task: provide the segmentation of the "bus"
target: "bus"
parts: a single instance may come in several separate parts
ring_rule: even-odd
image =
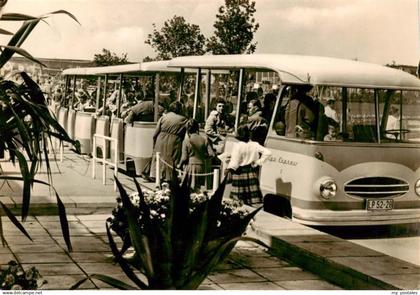
[[[194,106],[192,100],[194,86],[198,83],[202,92],[208,91],[202,81],[195,81],[196,70],[181,70],[167,67],[168,61],[155,61],[149,62],[110,66],[65,69],[61,74],[65,82],[64,98],[60,104],[60,108],[55,110],[58,120],[72,138],[81,142],[81,154],[93,154],[94,134],[111,137],[117,139],[109,144],[98,138],[96,142],[98,155],[105,153],[107,158],[114,160],[115,150],[118,150],[119,169],[132,172],[136,175],[140,175],[149,163],[153,153],[153,144],[152,140],[156,125],[162,110],[167,108],[172,101],[179,100],[184,102],[186,117],[201,117],[201,123],[209,111],[207,107],[199,111]],[[137,102],[146,99],[151,99],[153,103],[154,113],[152,117],[126,122],[124,118],[127,110]],[[79,92],[88,92],[88,100],[79,108],[82,98]],[[204,78],[206,73],[202,72]]]
[[[227,137],[224,151],[228,154],[234,141],[234,134],[240,124],[246,124],[247,106],[250,98],[264,103],[267,129],[262,143],[273,152],[260,171],[260,183],[264,196],[264,210],[293,220],[303,224],[324,226],[375,225],[420,222],[420,80],[411,74],[384,66],[351,60],[325,57],[271,54],[253,54],[249,55],[186,56],[172,59],[167,66],[182,69],[191,69],[207,71],[221,70],[230,71],[230,89],[224,97],[233,103],[229,115],[234,117],[235,127]],[[211,86],[212,93],[204,98],[197,95],[195,104],[213,99],[218,86],[227,87],[222,82]]]

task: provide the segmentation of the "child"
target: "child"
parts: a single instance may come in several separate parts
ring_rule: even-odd
[[[258,167],[271,155],[270,151],[262,146],[258,143],[249,139],[250,137],[250,132],[248,126],[245,125],[238,128],[236,137],[240,142],[235,143],[232,149],[230,162],[227,167],[227,172],[231,174],[232,183],[231,198],[243,200],[242,201],[246,204],[250,205],[258,203],[262,203],[262,195],[259,184],[258,175]]]
[[[327,133],[324,137],[324,141],[337,141],[338,139],[337,131],[335,126],[333,125],[328,125],[328,135]]]
[[[185,165],[185,171],[190,173],[190,175],[208,173],[210,169],[210,165],[209,161],[214,155],[213,150],[208,143],[207,139],[199,134],[199,126],[197,120],[192,119],[187,122],[187,135],[184,140],[182,146],[182,154],[180,162],[177,168],[183,168]],[[198,189],[205,184],[206,176],[196,176],[192,178],[192,185],[194,189]]]

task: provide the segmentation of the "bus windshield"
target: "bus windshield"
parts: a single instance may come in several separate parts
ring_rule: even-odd
[[[388,90],[376,89],[314,86],[313,87],[309,86],[289,86],[283,91],[272,127],[271,133],[289,138],[304,139],[328,142],[344,141],[349,142],[390,143],[397,142],[420,142],[420,93],[416,91]]]

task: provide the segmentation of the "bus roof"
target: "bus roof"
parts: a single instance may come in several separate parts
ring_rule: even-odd
[[[63,70],[62,74],[64,75],[89,76],[111,74],[117,75],[118,74],[143,74],[160,72],[167,73],[171,73],[180,72],[179,68],[168,67],[169,61],[157,61],[138,63],[131,64],[110,66],[96,67],[74,68],[67,69]],[[195,73],[195,69],[188,69],[184,72],[191,73]],[[215,73],[228,73],[228,71],[223,71],[219,70]]]
[[[385,66],[357,61],[336,58],[298,55],[264,54],[252,54],[248,55],[212,55],[179,57],[171,60],[168,67],[187,68],[220,69],[238,69],[242,68],[249,69],[272,70],[278,73],[282,84],[304,84],[337,86],[371,88],[400,89],[407,89],[420,90],[420,79],[408,73]]]

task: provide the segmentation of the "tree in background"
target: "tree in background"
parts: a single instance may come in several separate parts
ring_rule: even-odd
[[[220,7],[216,16],[214,36],[207,40],[207,50],[214,54],[238,54],[251,53],[255,52],[257,43],[252,43],[254,33],[258,30],[259,26],[254,17],[254,13],[256,12],[255,1],[245,0],[225,0],[225,5]]]
[[[114,65],[127,64],[129,63],[127,59],[127,53],[122,54],[121,58],[115,53],[110,51],[110,50],[103,48],[102,53],[94,54],[94,58],[93,61],[96,67],[97,66],[105,66]]]
[[[146,40],[145,43],[150,45],[154,49],[157,54],[156,60],[167,60],[175,57],[189,55],[201,55],[205,53],[205,36],[202,34],[198,25],[187,23],[184,17],[175,15],[172,19],[165,21],[163,27],[159,30],[157,29],[155,24],[153,24],[153,31]]]

